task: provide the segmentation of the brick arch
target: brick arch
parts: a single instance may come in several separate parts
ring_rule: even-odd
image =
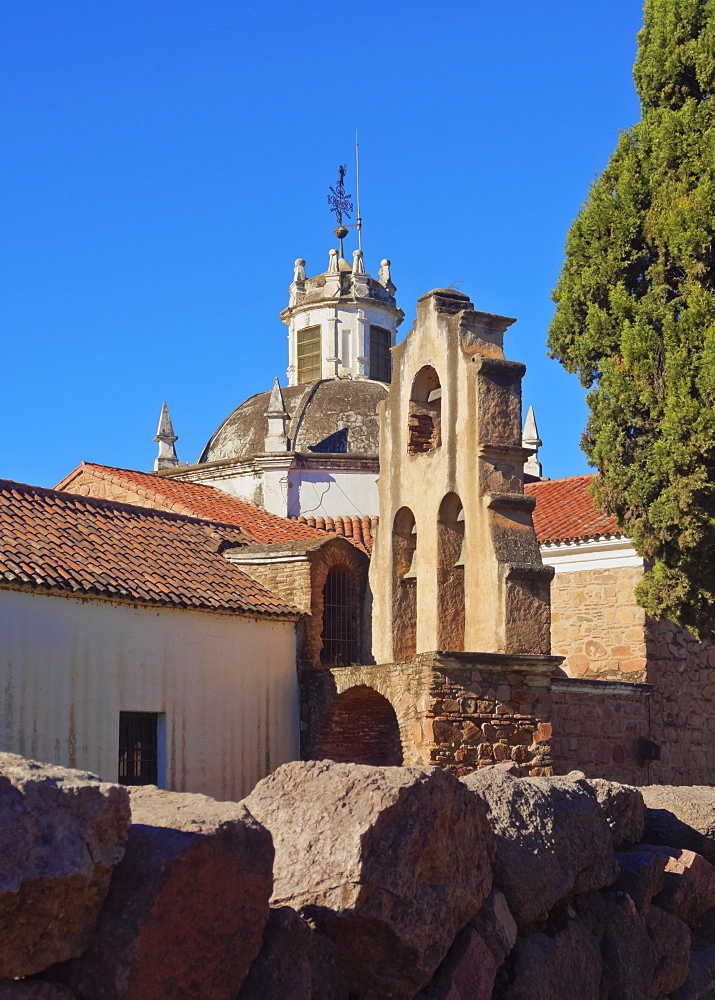
[[[336,761],[386,766],[403,764],[403,748],[397,715],[390,701],[372,687],[362,684],[350,688],[335,696],[327,711],[312,754],[313,759],[328,759]]]
[[[364,599],[367,580],[367,557],[348,542],[342,539],[331,539],[329,544],[324,544],[311,560],[311,613],[305,627],[305,639],[306,657],[303,661],[305,665],[318,667],[327,665],[320,663],[323,650],[323,631],[324,589],[330,570],[339,567],[345,570],[350,578],[354,599],[355,633],[358,637],[358,662],[365,657],[362,647]]]

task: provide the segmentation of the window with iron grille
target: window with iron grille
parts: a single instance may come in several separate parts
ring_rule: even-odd
[[[126,785],[145,785],[158,783],[158,713],[120,712],[119,739],[118,783]]]
[[[322,374],[321,359],[321,327],[317,325],[299,330],[297,336],[297,354],[298,382],[308,382],[320,379]]]
[[[339,666],[357,662],[359,653],[358,632],[358,612],[353,577],[347,566],[334,566],[329,571],[323,589],[323,622],[321,663]]]
[[[389,330],[378,326],[370,326],[370,378],[385,382],[391,382],[392,368],[392,359],[390,351],[391,341],[391,335]]]

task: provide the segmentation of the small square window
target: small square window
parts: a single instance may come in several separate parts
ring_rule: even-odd
[[[158,713],[135,712],[120,712],[119,737],[118,783],[126,785],[141,785],[158,784],[158,731],[159,717]]]

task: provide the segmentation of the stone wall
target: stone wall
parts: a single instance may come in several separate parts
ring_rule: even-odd
[[[243,802],[220,802],[205,796],[100,783],[91,775],[0,753],[0,846],[4,863],[0,900],[7,923],[0,944],[0,996],[5,1000],[323,1000],[589,1000],[651,997],[655,1000],[704,1000],[712,996],[715,968],[715,841],[712,823],[715,793],[707,789],[635,788],[574,775],[517,779],[495,767],[458,779],[438,768],[365,766],[317,761],[288,763],[264,779]]]
[[[650,723],[651,685],[595,681],[578,678],[554,678],[552,685],[552,719],[553,731],[551,744],[554,774],[566,774],[573,770],[582,770],[590,777],[599,777],[635,785],[643,785],[659,779],[654,762],[646,760],[648,747],[638,740],[650,740],[652,735]]]
[[[571,676],[639,682],[646,682],[646,661],[645,612],[636,603],[634,591],[642,576],[641,567],[619,567],[611,569],[595,569],[556,573],[551,586],[551,633],[552,651],[565,657],[564,669]]]
[[[715,778],[715,645],[708,643],[701,643],[687,631],[669,622],[646,619],[647,680],[654,687],[651,699],[651,735],[660,748],[660,761],[653,768],[653,781],[657,783],[678,784],[714,784]]]
[[[384,745],[386,753],[392,753],[394,731],[399,731],[404,764],[433,764],[461,775],[493,764],[511,762],[531,774],[550,774],[551,671],[559,664],[560,658],[477,653],[423,653],[404,663],[336,668],[325,671],[304,671],[301,682],[302,722],[302,756],[311,759],[352,760],[361,763],[368,762],[363,748]],[[374,691],[393,707],[394,718],[384,713],[384,704],[368,697],[356,699],[356,691]],[[348,699],[355,699],[351,715],[342,710]],[[371,756],[369,763],[395,763],[379,756]]]
[[[564,667],[571,678],[581,678],[583,686],[559,684],[554,688],[555,764],[558,771],[571,767],[583,768],[587,773],[635,783],[713,784],[715,768],[715,645],[698,642],[689,632],[670,622],[652,620],[636,603],[634,591],[642,576],[642,567],[621,567],[557,572],[552,585],[552,651],[565,657]],[[611,682],[649,685],[653,692],[644,700],[625,698]],[[634,745],[641,736],[656,745],[649,750],[654,759],[639,765]]]

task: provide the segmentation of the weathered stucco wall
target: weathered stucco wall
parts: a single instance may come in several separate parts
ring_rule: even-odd
[[[0,688],[3,700],[0,721],[1,748],[40,760],[91,770],[107,781],[117,781],[119,711],[164,712],[166,788],[202,793],[221,799],[238,799],[247,794],[256,782],[283,762],[299,758],[299,700],[295,659],[295,624],[187,611],[161,610],[0,590]]]
[[[521,381],[525,366],[503,358],[503,332],[514,320],[476,311],[467,296],[452,290],[437,289],[419,299],[416,324],[405,339],[393,349],[393,381],[386,399],[377,407],[381,417],[380,460],[380,529],[373,550],[372,567],[374,657],[379,662],[391,662],[403,655],[439,649],[478,650],[511,654],[547,654],[549,650],[549,582],[554,570],[542,565],[531,516],[535,501],[523,493],[524,450],[521,441]],[[446,581],[452,595],[463,594],[463,608],[450,607],[451,625],[461,621],[460,629],[446,628],[440,600],[446,585],[445,538],[459,530],[464,541],[462,557],[451,565],[463,581]],[[411,536],[417,557],[412,563],[403,557]],[[407,646],[399,637],[416,631],[415,641]],[[394,544],[393,533],[404,534],[402,549]],[[453,507],[454,525],[444,521],[444,515]],[[416,595],[399,596],[402,589],[416,587]]]

